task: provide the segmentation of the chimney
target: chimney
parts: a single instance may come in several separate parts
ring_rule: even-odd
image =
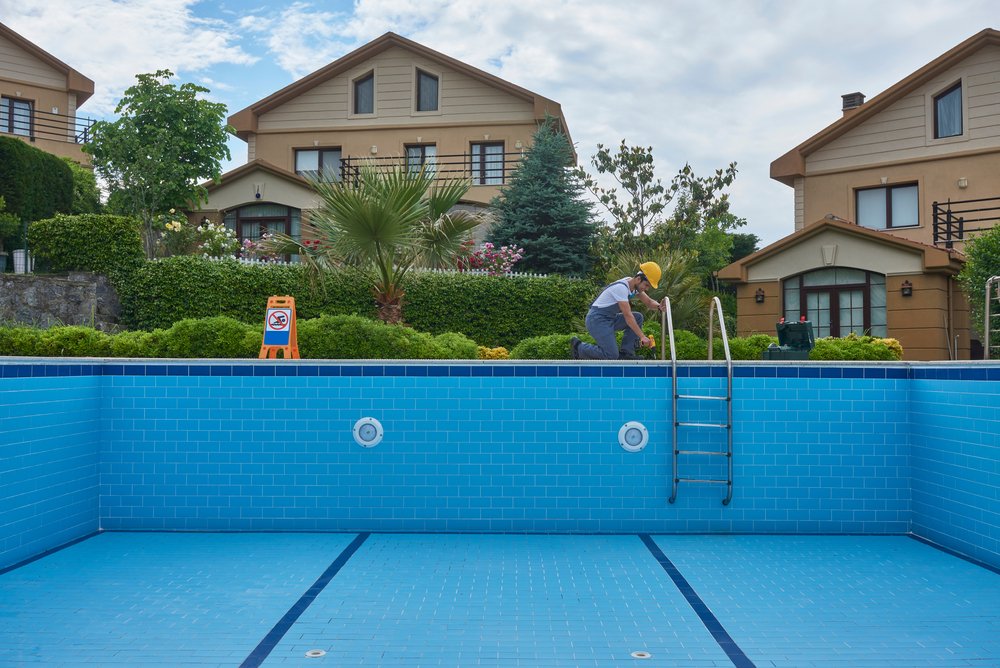
[[[848,94],[842,95],[843,104],[842,109],[844,113],[857,108],[864,104],[865,99],[865,95],[859,92],[854,92]]]

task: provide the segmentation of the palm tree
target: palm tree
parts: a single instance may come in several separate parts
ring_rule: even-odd
[[[302,242],[280,234],[269,241],[269,251],[283,254],[298,254],[313,276],[345,267],[359,268],[368,281],[379,310],[379,318],[388,323],[401,323],[404,292],[402,282],[409,270],[415,267],[452,267],[463,243],[480,220],[474,213],[450,211],[468,191],[469,182],[456,180],[437,182],[434,170],[409,170],[401,168],[378,168],[369,164],[361,166],[358,174],[349,181],[313,182],[321,201],[318,207],[302,224]]]

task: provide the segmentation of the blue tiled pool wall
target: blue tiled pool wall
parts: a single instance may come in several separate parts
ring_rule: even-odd
[[[998,381],[976,382],[955,380],[925,379],[919,377],[910,382],[913,533],[985,562],[1000,566],[1000,390]]]
[[[995,449],[999,369],[937,369],[897,367],[738,367],[734,387],[735,490],[732,505],[722,508],[720,486],[681,485],[677,504],[669,505],[670,369],[662,367],[579,365],[313,365],[307,364],[97,365],[88,373],[86,365],[60,379],[50,365],[0,365],[0,388],[18,398],[0,408],[11,414],[29,412],[20,390],[42,389],[55,403],[88,406],[59,432],[64,449],[80,448],[100,458],[99,524],[103,529],[694,532],[820,532],[897,533],[926,525],[929,539],[999,565],[995,530],[1000,479],[995,458],[977,460],[981,508],[968,511],[981,524],[972,548],[965,528],[947,524],[956,513],[952,489],[939,486],[932,495],[918,490],[923,462],[910,447],[923,441],[909,399],[938,386],[951,396],[956,382],[984,400],[981,428],[969,426],[963,436]],[[83,523],[73,511],[42,521],[43,511],[32,517],[33,527],[49,525],[51,541],[31,540],[31,530],[16,529],[6,505],[0,511],[0,568],[25,556],[24,543],[41,550],[97,528],[96,494],[91,491],[92,514]],[[62,494],[50,486],[35,484],[28,468],[10,466],[6,452],[0,467],[0,500],[30,488],[39,509]],[[681,367],[681,387],[699,395],[724,391],[721,367]],[[366,415],[381,419],[387,434],[379,446],[365,450],[352,441],[351,426]],[[617,445],[617,429],[628,420],[644,422],[651,443],[640,453],[627,453]],[[718,420],[724,402],[693,402],[681,405],[681,420]],[[692,429],[681,447],[712,449],[725,443],[719,432]],[[936,396],[916,401],[934,402],[942,417],[965,410],[967,399]],[[14,438],[11,459],[29,454],[34,446],[18,428]],[[74,470],[72,454],[44,449],[57,469]],[[81,471],[73,487],[92,491],[97,474]],[[724,475],[724,457],[693,472]],[[968,475],[949,478],[964,491]],[[924,523],[918,512],[939,520]]]
[[[0,569],[97,531],[99,524],[98,466],[100,444],[101,376],[89,375],[54,375],[16,379],[0,378]]]

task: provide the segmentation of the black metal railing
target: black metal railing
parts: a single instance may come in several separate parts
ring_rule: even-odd
[[[511,175],[523,157],[521,152],[474,155],[470,153],[430,156],[419,159],[414,157],[398,156],[381,157],[373,156],[354,156],[342,158],[340,165],[340,178],[349,184],[357,181],[363,165],[372,166],[377,170],[386,170],[407,169],[416,172],[422,168],[433,173],[438,180],[469,179],[472,186],[501,186],[507,183]]]
[[[39,138],[76,144],[84,144],[91,139],[91,130],[95,120],[42,111],[33,108],[27,109],[19,105],[13,105],[4,108],[0,124],[0,133],[27,137],[33,141]]]
[[[946,248],[953,248],[955,242],[964,242],[973,234],[990,229],[1000,222],[1000,197],[955,201],[949,200],[943,203],[933,202],[933,245],[942,245]]]

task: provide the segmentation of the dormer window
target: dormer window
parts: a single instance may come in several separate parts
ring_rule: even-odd
[[[374,72],[370,72],[354,80],[353,85],[353,114],[374,114]]]
[[[437,111],[439,107],[439,77],[418,69],[417,71],[416,92],[416,111],[420,112]]]
[[[934,97],[934,114],[935,130],[934,135],[936,139],[963,135],[962,90],[962,86],[960,82]]]

